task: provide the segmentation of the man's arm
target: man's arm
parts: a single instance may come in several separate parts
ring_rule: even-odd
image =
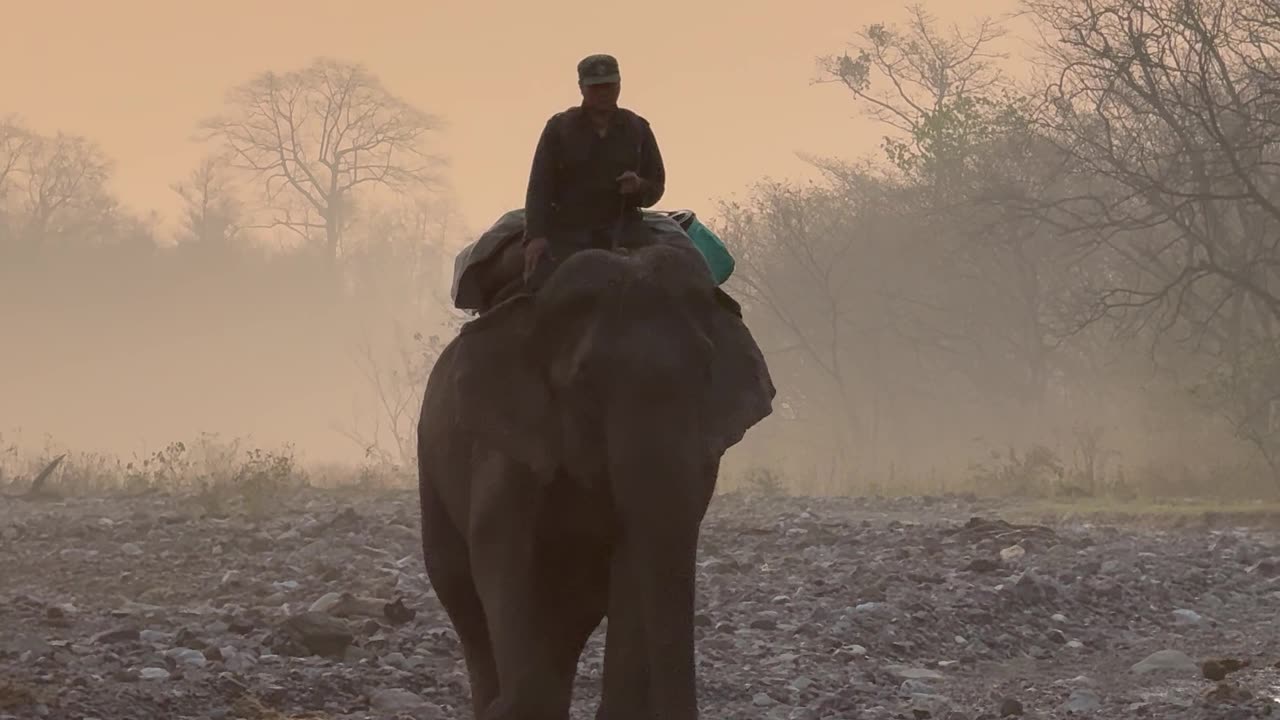
[[[549,219],[551,213],[556,164],[554,154],[557,150],[555,126],[556,117],[552,116],[545,125],[535,149],[526,191],[525,208],[525,243],[530,239],[546,237],[549,227]]]
[[[641,124],[643,129],[640,158],[640,166],[636,172],[644,182],[635,198],[636,206],[646,208],[654,206],[662,197],[665,191],[665,169],[663,159],[655,136],[650,125],[647,121],[642,120]]]

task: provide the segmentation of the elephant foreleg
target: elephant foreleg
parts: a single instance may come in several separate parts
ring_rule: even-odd
[[[625,624],[639,623],[640,643],[623,642],[626,654],[614,663],[626,666],[643,662],[648,668],[647,693],[649,716],[675,720],[696,720],[699,716],[696,687],[694,615],[697,547],[701,522],[715,484],[707,474],[710,466],[699,461],[696,448],[682,447],[672,440],[660,448],[645,448],[641,442],[613,452],[609,468],[622,539],[615,552],[625,561],[615,577],[626,590],[628,601],[617,604],[617,613],[629,618]],[[637,691],[625,677],[618,686],[606,679],[606,688],[620,688],[626,697]],[[694,432],[674,433],[666,438],[696,438]],[[616,707],[612,698],[607,696],[605,706]],[[615,606],[610,605],[612,623]]]
[[[449,518],[429,481],[422,487],[423,543],[427,575],[440,602],[450,619],[459,637],[468,673],[475,720],[482,720],[487,707],[498,696],[497,675],[483,609],[472,578],[464,537]]]
[[[640,589],[635,585],[639,571],[624,545],[619,547],[612,561],[610,576],[611,591],[608,615],[609,621],[605,645],[602,697],[595,720],[639,720],[651,718],[649,656],[645,643],[643,616],[633,605]]]
[[[504,463],[490,463],[486,477],[476,477],[486,490],[476,495],[471,528],[471,564],[487,621],[499,680],[499,695],[489,708],[484,720],[568,720],[579,654],[596,623],[581,607],[564,604],[563,580],[555,564],[550,564],[538,534],[538,517],[545,501],[538,480]]]

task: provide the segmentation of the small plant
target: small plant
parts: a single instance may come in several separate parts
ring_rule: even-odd
[[[305,475],[296,467],[291,448],[284,453],[276,453],[255,448],[248,451],[246,458],[239,468],[233,482],[244,502],[246,511],[252,516],[259,517],[265,514],[272,504],[299,487],[305,482]]]
[[[787,494],[785,486],[777,472],[769,468],[759,467],[754,467],[745,471],[743,475],[743,483],[749,494],[771,497],[783,496]]]
[[[127,463],[124,468],[122,489],[128,494],[139,494],[163,488],[176,488],[190,477],[192,462],[187,456],[187,446],[181,441],[171,443],[164,448],[141,460]]]
[[[1055,487],[1060,485],[1064,477],[1064,466],[1054,450],[1036,443],[1020,457],[1014,448],[1009,448],[1005,454],[992,450],[990,454],[991,463],[974,463],[971,467],[970,481],[979,489],[1011,496],[1045,496]]]

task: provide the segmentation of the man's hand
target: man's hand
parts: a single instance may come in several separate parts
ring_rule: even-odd
[[[524,264],[523,279],[527,283],[534,271],[540,258],[546,251],[548,244],[547,238],[543,237],[529,239],[524,248]]]
[[[616,178],[620,185],[620,191],[624,194],[633,194],[637,193],[644,187],[645,181],[633,171],[626,171]]]

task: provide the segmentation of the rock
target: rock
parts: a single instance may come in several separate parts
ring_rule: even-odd
[[[1243,661],[1230,658],[1215,658],[1205,660],[1201,665],[1201,672],[1204,678],[1215,681],[1220,681],[1226,678],[1230,674],[1238,671],[1249,665],[1249,661]]]
[[[967,572],[980,573],[989,573],[994,572],[1000,568],[999,562],[990,558],[981,557],[972,560],[962,569]]]
[[[1010,562],[1018,560],[1025,556],[1026,552],[1025,548],[1019,545],[1015,545],[1002,549],[999,554],[1002,560],[1006,562]]]
[[[286,638],[300,645],[313,654],[332,657],[341,657],[354,640],[354,636],[350,631],[346,623],[327,614],[308,611],[289,617],[281,626]]]
[[[167,643],[172,639],[169,634],[153,630],[141,630],[137,636],[140,641],[156,645]]]
[[[403,599],[397,598],[396,600],[384,604],[383,609],[383,615],[386,620],[394,625],[400,625],[411,622],[416,618],[417,614],[416,610],[409,608],[404,605]]]
[[[913,680],[941,680],[945,677],[936,671],[920,668],[893,665],[885,668],[885,670],[902,679]]]
[[[914,717],[922,719],[927,718],[942,718],[947,712],[950,702],[947,697],[932,693],[922,692],[912,694],[910,700],[910,706]]]
[[[157,667],[145,667],[140,670],[138,674],[140,679],[149,681],[160,680],[166,680],[170,679],[171,675],[169,671],[163,668]]]
[[[840,648],[835,652],[836,657],[847,659],[851,659],[863,657],[867,655],[867,649],[860,645],[848,645]]]
[[[171,657],[177,662],[181,664],[197,668],[206,666],[209,660],[202,651],[186,648],[176,648],[164,653],[168,656]]]
[[[1067,700],[1062,706],[1062,710],[1070,714],[1089,714],[1094,712],[1101,707],[1101,700],[1097,693],[1091,689],[1077,689],[1072,692]]]
[[[1214,681],[1220,681],[1226,678],[1228,673],[1224,667],[1219,663],[1213,660],[1208,660],[1202,663],[1201,668],[1202,674],[1204,678]]]
[[[329,592],[314,601],[308,609],[309,612],[320,613],[328,613],[342,601],[342,594],[337,592]]]
[[[999,705],[998,712],[1001,717],[1013,717],[1023,715],[1024,711],[1023,704],[1015,698],[1007,697],[1002,699]]]
[[[396,688],[374,690],[368,694],[370,707],[378,712],[390,714],[398,714],[403,713],[410,714],[416,720],[435,720],[444,718],[444,714],[438,706],[429,702],[420,696],[410,691]]]
[[[997,519],[1003,501],[963,499],[754,499],[729,493],[715,496],[699,545],[697,612],[699,699],[705,716],[767,720],[875,719],[986,720],[1009,718],[1125,717],[1194,720],[1260,716],[1272,667],[1233,675],[1249,656],[1273,652],[1264,633],[1280,597],[1280,575],[1258,561],[1280,555],[1267,536],[1231,532],[1215,551],[1200,531],[1132,532],[1121,528],[1075,523],[1049,529]],[[0,543],[0,720],[21,717],[256,719],[469,718],[468,681],[456,634],[420,564],[414,491],[338,493],[315,489],[295,501],[275,502],[268,517],[249,518],[232,502],[224,513],[174,512],[164,492],[130,498],[0,505],[0,527],[21,527],[19,543]],[[590,638],[581,661],[573,716],[589,717],[599,694],[607,621]],[[1181,635],[1216,652],[1183,676],[1144,656],[1148,642]],[[8,707],[6,683],[25,682],[39,697]],[[117,549],[131,541],[145,552],[129,556]],[[1143,671],[1113,672],[1117,657],[1126,665]]]
[[[138,629],[125,627],[102,632],[94,636],[91,642],[95,644],[112,644],[136,641],[141,639],[141,633]]]
[[[1197,663],[1182,651],[1167,649],[1155,652],[1145,658],[1141,661],[1132,666],[1131,670],[1136,673],[1143,674],[1154,672],[1195,673],[1200,669]]]

